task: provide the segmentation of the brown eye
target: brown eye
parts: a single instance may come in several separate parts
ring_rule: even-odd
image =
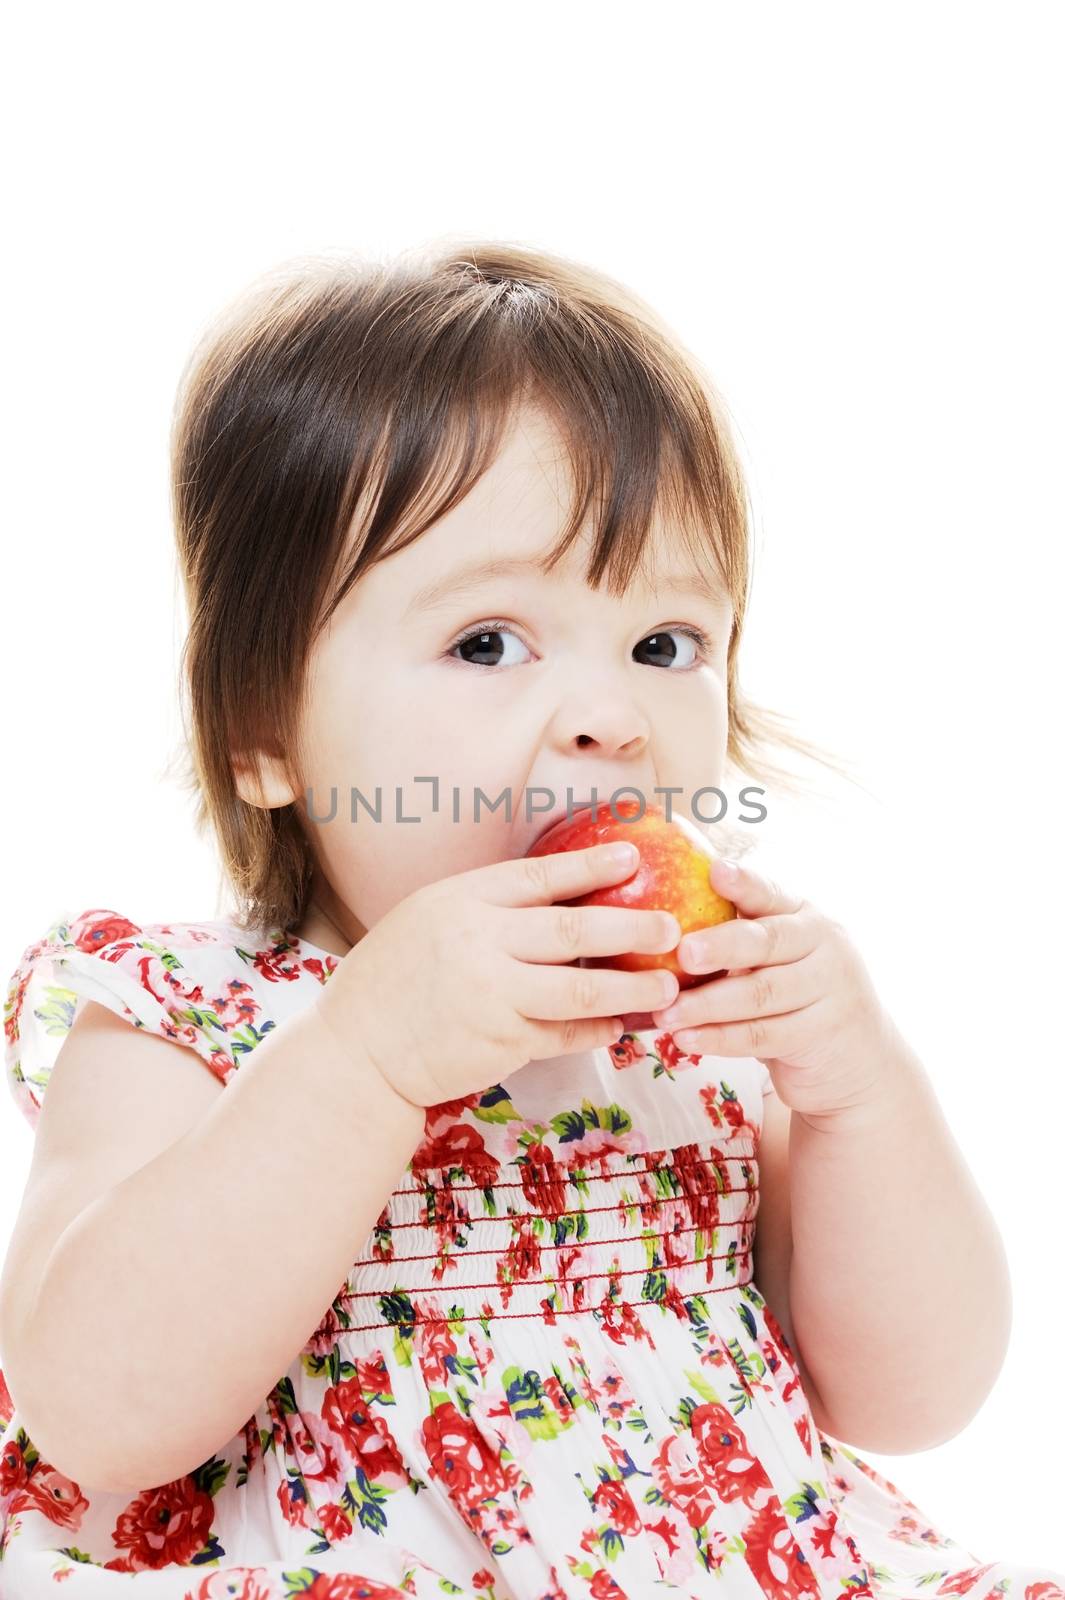
[[[499,641],[508,636],[526,648],[514,630],[507,625],[500,622],[479,624],[476,628],[466,631],[447,652],[450,657],[459,652],[458,659],[472,665],[491,667],[503,665],[510,666],[520,664],[520,660],[500,659],[501,655],[505,657],[505,646],[500,646]]]
[[[674,669],[679,658],[680,670],[687,670],[705,660],[709,652],[709,640],[699,629],[677,628],[658,630],[634,648],[639,652],[645,645],[650,647],[649,653],[652,658],[648,664]],[[688,640],[693,649],[687,655],[683,648],[679,651],[671,641],[675,636]]]

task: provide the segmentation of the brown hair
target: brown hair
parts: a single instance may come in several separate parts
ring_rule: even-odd
[[[550,561],[560,559],[593,508],[595,542],[587,582],[620,596],[637,566],[656,511],[661,510],[703,562],[712,561],[733,599],[734,625],[727,652],[728,764],[794,792],[793,776],[766,760],[770,746],[791,749],[849,777],[840,762],[790,731],[780,715],[752,703],[739,688],[738,654],[752,573],[747,491],[719,397],[708,375],[653,311],[620,283],[582,264],[520,244],[477,240],[416,250],[386,261],[301,257],[258,279],[206,326],[179,379],[171,439],[172,506],[189,625],[180,663],[187,785],[197,797],[196,830],[214,827],[225,878],[246,927],[292,933],[305,915],[315,858],[295,802],[270,810],[245,802],[237,792],[233,762],[262,748],[285,762],[295,793],[303,791],[300,731],[310,651],[337,603],[373,564],[415,540],[468,493],[495,456],[517,405],[533,402],[549,413],[568,449],[576,497]]]

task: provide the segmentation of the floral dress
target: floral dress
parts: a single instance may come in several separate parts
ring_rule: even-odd
[[[645,1031],[599,1051],[531,1063],[498,1087],[427,1111],[424,1138],[313,1334],[238,1433],[186,1476],[136,1493],[99,1491],[73,1480],[37,1450],[0,1375],[0,1596],[35,1600],[59,1584],[71,1600],[221,1600],[454,1598],[469,1600],[639,1600],[643,1597],[1006,1597],[1012,1600],[1065,1600],[1064,1575],[977,1556],[932,1526],[922,1511],[843,1443],[818,1433],[788,1341],[752,1279],[762,1102],[772,1083],[758,1060],[684,1055],[668,1032]],[[340,963],[336,956],[274,930],[256,936],[227,920],[138,926],[115,911],[89,910],[58,921],[26,949],[10,983],[4,1014],[7,1081],[18,1106],[35,1125],[55,1057],[84,998],[198,1055],[224,1085],[267,1033],[311,1000]]]

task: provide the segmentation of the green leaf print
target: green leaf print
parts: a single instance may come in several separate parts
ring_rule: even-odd
[[[397,1290],[379,1297],[378,1303],[382,1314],[388,1323],[397,1325],[406,1330],[413,1331],[416,1319],[413,1305],[410,1298],[406,1293]]]
[[[227,1035],[226,1042],[234,1057],[249,1054],[276,1025],[274,1019],[266,1019],[260,1029],[253,1024],[247,1024]],[[189,1013],[181,1013],[183,1017]]]
[[[284,1592],[285,1600],[298,1600],[299,1596],[318,1586],[321,1575],[318,1569],[306,1567],[301,1569],[287,1570],[282,1573],[282,1579],[286,1586]]]
[[[531,1438],[538,1440],[552,1440],[568,1427],[572,1425],[572,1418],[562,1419],[545,1394],[539,1374],[532,1370],[523,1371],[515,1366],[505,1369],[502,1378],[506,1397],[513,1416],[525,1427]]]
[[[824,1486],[819,1482],[813,1484],[804,1481],[800,1491],[788,1498],[784,1503],[783,1508],[787,1516],[798,1523],[810,1517],[818,1515],[820,1510],[819,1499],[824,1497]]]
[[[583,1138],[585,1131],[585,1125],[584,1118],[578,1110],[570,1110],[554,1116],[551,1120],[551,1124],[561,1143],[571,1142]]]
[[[580,1392],[574,1383],[566,1378],[556,1365],[552,1363],[552,1372],[558,1383],[571,1409],[575,1409],[579,1405],[584,1405],[594,1410],[593,1402]]]
[[[286,1376],[277,1382],[273,1391],[280,1403],[283,1415],[292,1415],[298,1411],[292,1379]]]
[[[609,1525],[605,1525],[600,1531],[599,1541],[604,1557],[609,1561],[615,1560],[624,1551],[624,1543],[621,1535]]]
[[[473,1114],[477,1119],[488,1123],[501,1124],[511,1121],[520,1121],[521,1117],[515,1108],[509,1094],[499,1085],[483,1093],[477,1106],[473,1107]]]
[[[718,1392],[710,1385],[706,1383],[700,1374],[685,1370],[684,1375],[700,1397],[705,1403],[714,1404],[720,1403]]]
[[[196,1469],[190,1476],[195,1486],[214,1498],[225,1483],[230,1473],[230,1464],[223,1459],[215,1457]]]
[[[72,1025],[77,999],[77,992],[58,986],[45,986],[44,992],[49,998],[48,1003],[34,1009],[34,1016],[45,1024],[46,1032],[51,1035],[69,1032]]]
[[[158,956],[161,963],[169,972],[178,972],[183,970],[183,964],[171,950],[143,936],[138,942],[140,948],[144,949]]]
[[[480,1371],[476,1360],[472,1357],[456,1355],[450,1358],[448,1364],[453,1367],[456,1375],[460,1374],[473,1384],[480,1384]]]
[[[668,1280],[665,1271],[649,1272],[643,1281],[642,1297],[649,1302],[660,1302],[664,1300],[668,1289]]]
[[[191,1557],[189,1565],[198,1565],[216,1562],[225,1555],[225,1548],[220,1542],[217,1536],[211,1536],[202,1548]]]
[[[349,1479],[340,1497],[340,1503],[344,1508],[357,1515],[360,1526],[379,1535],[388,1524],[384,1508],[385,1497],[390,1491],[369,1481],[363,1469],[358,1467],[354,1481]]]
[[[553,1243],[559,1247],[572,1239],[580,1242],[588,1236],[588,1222],[586,1214],[582,1211],[560,1216],[554,1220],[552,1229]]]
[[[737,1338],[733,1338],[727,1341],[727,1348],[735,1364],[738,1371],[744,1379],[748,1380],[754,1376],[750,1358]]]

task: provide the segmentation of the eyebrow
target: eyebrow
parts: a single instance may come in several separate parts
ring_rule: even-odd
[[[543,558],[506,557],[472,561],[416,591],[404,611],[404,618],[429,611],[467,596],[492,579],[518,575],[547,575]],[[656,591],[695,594],[722,611],[731,609],[731,599],[708,574],[700,571],[693,571],[664,578],[658,585]]]

